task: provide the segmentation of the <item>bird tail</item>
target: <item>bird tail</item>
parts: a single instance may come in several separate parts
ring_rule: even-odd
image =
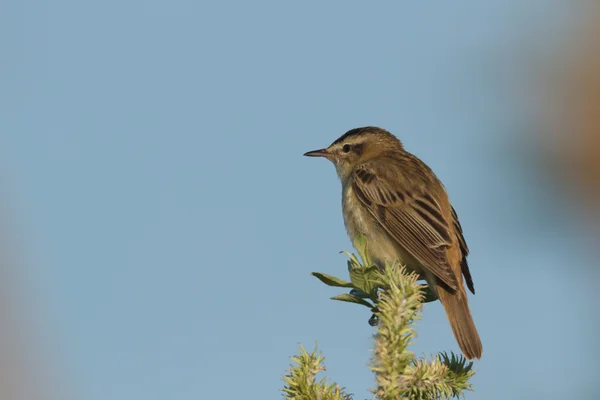
[[[470,360],[475,358],[480,359],[482,354],[482,344],[470,312],[466,292],[462,286],[456,291],[452,293],[448,291],[443,287],[438,285],[438,295],[447,315],[449,321],[454,335],[464,356]]]

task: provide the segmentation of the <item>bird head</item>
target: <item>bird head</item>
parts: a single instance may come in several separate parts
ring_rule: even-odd
[[[310,151],[304,154],[304,156],[317,157],[324,157],[331,161],[334,165],[340,178],[344,180],[354,169],[358,165],[372,159],[391,151],[403,151],[403,144],[396,137],[386,130],[376,127],[362,127],[350,130],[333,142],[329,147],[318,150]]]

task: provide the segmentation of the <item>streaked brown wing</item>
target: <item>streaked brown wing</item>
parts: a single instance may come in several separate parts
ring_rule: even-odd
[[[452,245],[451,235],[452,231],[443,215],[438,202],[417,185],[410,185],[410,180],[405,180],[401,183],[394,181],[394,175],[389,173],[389,168],[399,168],[394,165],[386,165],[387,171],[378,171],[377,166],[372,163],[366,163],[354,170],[353,189],[362,203],[382,226],[398,243],[402,248],[408,252],[435,276],[454,290],[458,289],[458,283],[447,258],[446,248]]]
[[[462,227],[460,223],[456,211],[452,206],[452,214],[456,233],[459,243],[462,257],[461,258],[461,270],[466,282],[467,286],[472,293],[475,294],[474,284],[472,278],[468,265],[467,257],[469,253],[469,250],[464,237]]]

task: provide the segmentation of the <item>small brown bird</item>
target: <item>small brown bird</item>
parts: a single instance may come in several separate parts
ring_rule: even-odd
[[[307,152],[305,156],[324,157],[333,162],[342,183],[342,203],[345,226],[352,241],[362,234],[367,238],[372,259],[380,266],[398,261],[427,281],[442,303],[459,347],[467,359],[480,358],[482,354],[482,345],[471,315],[463,280],[471,292],[475,293],[472,279],[467,262],[468,249],[457,214],[451,205],[444,186],[428,166],[418,158],[405,150],[400,140],[387,131],[377,127],[365,127],[350,130],[325,149]]]

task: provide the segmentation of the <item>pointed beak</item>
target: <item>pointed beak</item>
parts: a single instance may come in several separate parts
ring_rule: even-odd
[[[326,158],[330,156],[330,153],[326,150],[328,149],[319,149],[321,150],[316,150],[307,152],[303,155],[305,156],[314,157],[326,157]]]

